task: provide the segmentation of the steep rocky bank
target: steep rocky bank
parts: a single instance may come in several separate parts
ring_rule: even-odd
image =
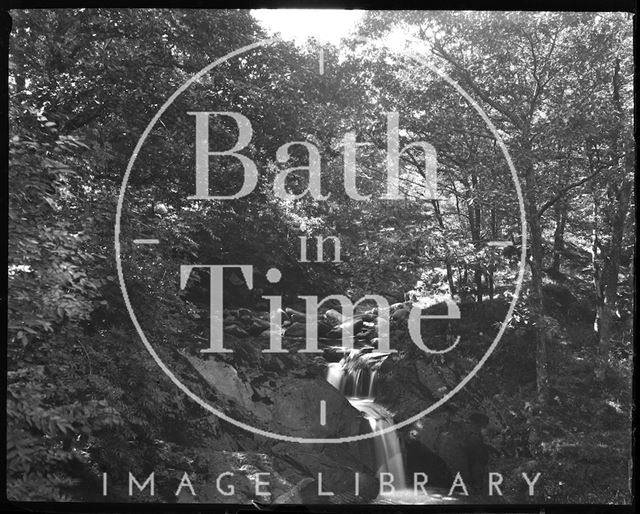
[[[283,347],[290,353],[263,353],[269,346],[269,332],[275,328],[268,323],[268,313],[240,309],[225,312],[225,347],[234,352],[207,356],[183,350],[182,355],[209,386],[211,403],[236,420],[260,429],[295,437],[314,438],[334,438],[369,433],[370,429],[364,417],[326,380],[328,365],[343,358],[346,350],[340,346],[343,330],[352,331],[356,348],[366,348],[376,345],[378,332],[384,320],[374,308],[347,319],[332,308],[318,318],[319,354],[298,353],[304,346],[304,313],[289,308],[283,313]],[[341,444],[304,444],[268,439],[222,422],[221,436],[226,440],[218,449],[203,449],[200,465],[200,479],[210,485],[195,499],[181,494],[181,501],[234,502],[255,499],[266,502],[330,502],[337,498],[318,495],[318,474],[322,473],[322,489],[355,502],[369,502],[379,494],[373,439]],[[487,333],[478,342],[474,323],[458,326],[448,319],[423,323],[422,337],[433,348],[448,346],[454,334],[461,337],[461,349],[454,355],[427,355],[410,341],[406,330],[410,304],[395,304],[389,314],[392,352],[381,364],[375,394],[376,400],[391,410],[398,423],[433,404],[455,385],[484,352],[491,339]],[[413,473],[428,473],[430,485],[449,487],[453,476],[459,471],[472,490],[480,489],[488,458],[482,438],[482,429],[489,422],[485,415],[473,412],[473,406],[451,402],[399,431],[410,487]],[[233,497],[223,495],[215,484],[215,476],[231,470],[242,478]],[[258,473],[269,473],[269,496],[256,498],[253,481]],[[326,424],[320,424],[318,405],[326,401]],[[441,314],[445,304],[436,304],[423,312],[431,314]],[[492,308],[497,322],[507,309],[501,304]],[[359,487],[355,487],[354,473],[358,473]]]

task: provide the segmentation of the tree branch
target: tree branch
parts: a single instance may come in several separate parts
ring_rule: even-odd
[[[472,89],[478,97],[505,117],[519,129],[523,129],[523,121],[510,109],[502,105],[495,101],[480,88],[474,81],[467,69],[448,53],[444,49],[440,44],[436,43],[434,46],[434,53],[443,58],[459,70],[465,80],[465,84]]]
[[[537,217],[540,218],[545,211],[552,206],[559,200],[569,191],[583,184],[593,178],[601,172],[609,167],[608,165],[599,168],[594,172],[586,177],[563,188],[553,197],[541,206],[537,213]]]

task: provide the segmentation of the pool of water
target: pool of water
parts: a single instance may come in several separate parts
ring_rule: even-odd
[[[448,496],[448,490],[436,488],[427,488],[427,495],[419,490],[416,492],[412,489],[406,488],[390,493],[384,493],[378,496],[373,503],[380,504],[402,504],[409,505],[414,504],[418,505],[431,504],[443,504],[466,503],[471,503],[468,497],[457,495]]]

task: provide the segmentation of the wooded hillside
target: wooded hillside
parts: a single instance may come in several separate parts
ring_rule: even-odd
[[[619,13],[506,13],[370,11],[357,29],[368,41],[351,38],[340,48],[323,45],[324,73],[318,73],[318,42],[301,47],[281,40],[218,66],[177,98],[148,135],[128,181],[121,222],[122,264],[130,300],[159,355],[195,393],[207,396],[212,391],[183,356],[206,346],[210,335],[208,273],[193,272],[188,287],[180,288],[180,266],[193,263],[253,265],[253,290],[239,272],[224,273],[224,305],[238,321],[225,331],[239,346],[261,336],[237,311],[266,312],[265,295],[281,295],[284,306],[299,308],[301,295],[382,295],[391,303],[452,298],[471,313],[462,331],[470,345],[494,336],[514,293],[522,248],[521,213],[513,178],[501,146],[478,113],[453,87],[404,54],[374,43],[399,30],[418,39],[425,59],[459,84],[487,114],[512,159],[521,189],[528,233],[523,287],[503,339],[481,373],[461,392],[458,407],[484,411],[491,421],[486,441],[496,450],[491,467],[515,470],[533,461],[546,472],[544,493],[534,501],[616,503],[630,502],[631,369],[635,282],[635,216],[632,23],[630,15]],[[9,64],[8,439],[8,496],[15,500],[101,500],[103,471],[123,486],[118,499],[126,499],[127,473],[155,473],[157,481],[171,485],[152,500],[172,501],[183,471],[204,469],[202,449],[259,452],[270,444],[210,415],[178,390],[150,357],[131,322],[120,287],[114,253],[116,208],[125,171],[139,138],[158,109],[189,77],[226,54],[267,36],[247,10],[175,10],[46,9],[12,11]],[[252,119],[253,135],[244,152],[260,171],[253,193],[230,202],[188,199],[194,192],[194,118],[189,111],[243,112]],[[416,146],[401,154],[401,201],[385,199],[388,113],[399,112],[401,147],[420,139],[437,149],[438,197],[424,196],[425,164],[423,150]],[[210,188],[220,195],[237,193],[244,181],[237,160],[212,155]],[[300,237],[339,237],[342,262],[305,263],[300,260]],[[359,143],[354,191],[369,200],[356,201],[345,189],[343,137],[353,130]],[[309,149],[298,145],[281,155],[281,146],[294,140],[311,142],[321,154],[320,192],[327,200],[310,195]],[[218,119],[209,127],[209,142],[227,150],[237,141],[238,131],[230,119]],[[283,180],[288,199],[274,195],[273,187],[282,170],[299,166]],[[132,239],[157,237],[162,243],[138,249]],[[392,347],[406,337],[400,322],[392,327]],[[271,267],[278,267],[283,279],[273,284],[265,276]],[[509,499],[523,499],[514,488]]]

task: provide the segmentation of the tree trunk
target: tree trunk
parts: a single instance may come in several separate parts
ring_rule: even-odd
[[[493,301],[494,294],[494,282],[493,267],[492,265],[487,275],[487,280],[489,299],[490,302]]]
[[[452,297],[457,294],[457,291],[455,287],[455,283],[453,278],[453,274],[452,267],[449,261],[447,260],[445,264],[446,264],[446,268],[448,285],[450,290],[450,294]]]
[[[522,162],[520,167],[524,173],[525,205],[530,234],[529,246],[531,253],[529,261],[531,273],[531,280],[530,307],[535,326],[536,354],[536,382],[539,403],[547,404],[548,394],[548,366],[547,343],[543,320],[543,308],[542,277],[543,257],[542,232],[537,213],[537,181],[531,151],[531,143],[526,130],[522,140]]]
[[[476,266],[474,273],[474,282],[477,302],[479,303],[483,301],[483,293],[482,274],[482,270],[480,266]]]
[[[611,314],[606,307],[603,274],[603,270],[600,263],[601,261],[602,248],[599,241],[597,220],[598,212],[598,201],[594,195],[594,223],[592,249],[592,257],[593,279],[596,300],[596,314],[594,322],[594,330],[598,343],[595,369],[597,379],[602,380],[605,375],[606,367],[605,363],[607,359],[608,349],[608,341],[610,341]]]
[[[477,190],[478,186],[478,180],[476,174],[472,172],[471,177],[472,193],[470,202],[468,208],[471,236],[477,251],[482,246],[481,238],[481,228],[482,219]],[[483,298],[482,269],[481,263],[474,266],[474,281],[476,297],[477,302],[482,302]]]
[[[492,302],[494,295],[494,276],[495,266],[494,255],[492,254],[490,258],[490,264],[489,264],[486,276],[489,297],[489,301]],[[492,207],[490,216],[491,222],[491,238],[493,241],[498,240],[498,236],[496,211]]]
[[[618,276],[625,224],[630,202],[635,165],[633,153],[633,135],[626,133],[621,98],[620,62],[617,58],[614,63],[614,71],[612,83],[612,103],[618,121],[612,129],[610,141],[613,164],[612,175],[607,182],[606,190],[607,204],[602,207],[604,233],[610,236],[606,245],[600,243],[597,231],[597,211],[594,226],[593,268],[597,302],[596,315],[594,326],[598,342],[598,356],[596,368],[596,377],[602,381],[606,372],[611,340],[611,326],[617,302]],[[597,210],[598,203],[594,197],[594,205]]]
[[[557,276],[560,272],[560,266],[562,254],[564,250],[564,234],[568,211],[568,203],[565,198],[556,203],[555,207],[556,217],[556,225],[554,233],[553,262],[552,260],[551,271]]]
[[[447,254],[445,257],[445,262],[447,277],[448,286],[452,297],[457,293],[454,282],[453,275],[452,267],[450,261],[451,260],[447,250]],[[438,200],[433,200],[432,203],[437,220],[440,228],[444,230],[445,227]]]
[[[541,229],[536,216],[536,207],[534,203],[533,209],[529,209],[530,226],[531,236],[531,257],[530,261],[531,275],[531,288],[530,303],[536,326],[536,366],[538,398],[540,402],[546,403],[548,395],[548,362],[546,338],[546,333],[542,325],[543,307],[542,278],[542,256],[543,258]]]
[[[594,236],[593,261],[594,284],[596,295],[596,317],[594,328],[598,342],[598,363],[596,375],[601,381],[605,376],[611,340],[611,327],[617,301],[618,276],[625,222],[630,200],[632,184],[628,178],[619,186],[610,182],[608,188],[616,188],[614,205],[609,205],[607,210],[611,211],[610,242],[606,247],[601,246],[596,232]]]

